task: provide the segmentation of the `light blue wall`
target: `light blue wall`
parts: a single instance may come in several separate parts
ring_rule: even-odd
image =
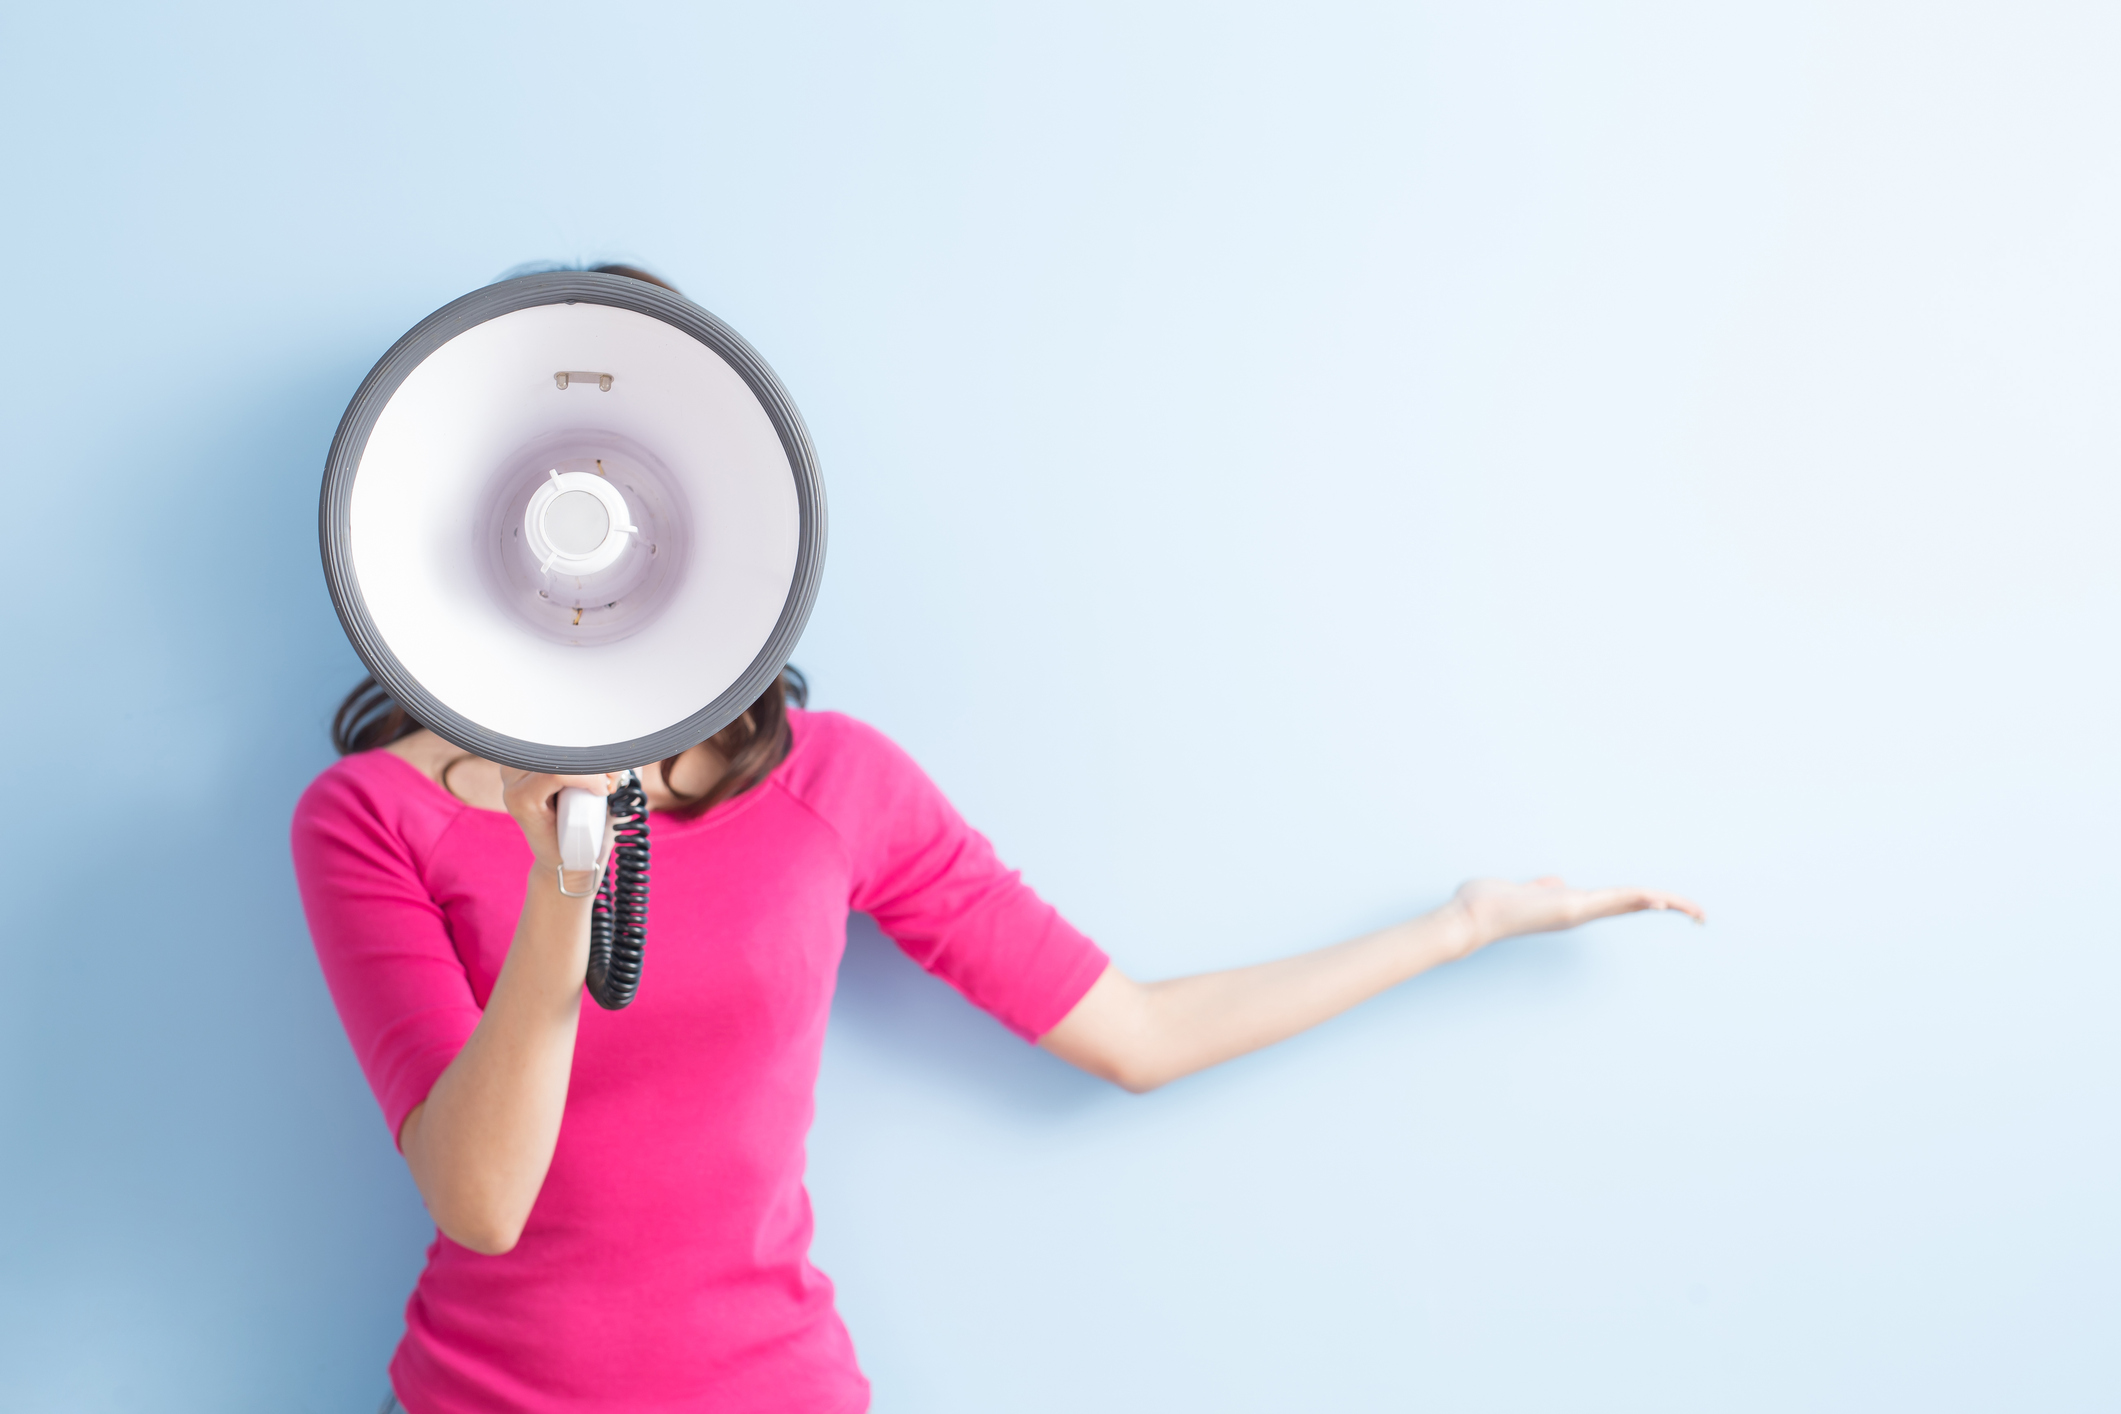
[[[417,317],[525,259],[649,260],[756,342],[803,406],[828,473],[834,534],[822,604],[799,656],[821,700],[896,734],[1044,892],[1141,976],[1241,963],[1324,942],[1434,904],[1472,871],[1656,882],[1706,900],[1710,929],[1650,918],[1501,947],[1296,1042],[1141,1100],[1106,1090],[1009,1038],[858,925],[844,972],[811,1155],[819,1244],[884,1411],[2094,1409],[2118,1403],[2116,618],[2121,384],[2121,21],[2109,5],[911,6],[373,5],[9,6],[0,25],[4,661],[6,965],[0,1029],[0,1405],[33,1411],[369,1411],[428,1229],[345,1046],[305,941],[283,843],[290,805],[327,756],[326,714],[357,674],[317,571],[313,501],[335,419],[368,365]]]

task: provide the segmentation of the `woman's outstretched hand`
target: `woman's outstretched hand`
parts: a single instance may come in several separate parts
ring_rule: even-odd
[[[1638,888],[1573,889],[1558,877],[1548,876],[1524,883],[1501,879],[1474,879],[1461,884],[1449,906],[1462,912],[1466,928],[1465,955],[1501,939],[1529,934],[1569,930],[1591,921],[1642,911],[1678,911],[1700,923],[1706,922],[1702,906],[1677,894]]]

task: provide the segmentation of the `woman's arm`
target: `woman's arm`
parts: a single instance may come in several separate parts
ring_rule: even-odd
[[[535,857],[511,946],[477,1027],[463,1048],[400,1128],[399,1145],[436,1225],[451,1239],[482,1254],[504,1254],[518,1241],[553,1158],[567,1092],[587,961],[591,899],[564,896],[558,886],[555,799],[562,786],[579,786],[605,795],[612,786],[607,777],[562,777],[504,771],[505,805],[523,830]],[[571,887],[585,888],[594,875],[569,880]]]
[[[1705,922],[1701,907],[1677,895],[1637,889],[1575,890],[1550,877],[1526,885],[1500,880],[1470,880],[1443,907],[1409,921],[1346,942],[1261,965],[1142,984],[1109,967],[1072,1011],[1038,1043],[1073,1065],[1139,1093],[1294,1035],[1418,974],[1507,937],[1567,929],[1592,920],[1637,911],[1671,909]]]

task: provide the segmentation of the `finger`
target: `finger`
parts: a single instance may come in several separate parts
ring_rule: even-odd
[[[561,787],[562,778],[545,773],[508,770],[504,769],[504,791],[511,795],[518,795],[530,798],[548,798]]]
[[[565,788],[580,788],[600,797],[607,797],[612,788],[608,777],[601,775],[591,776],[545,773],[504,771],[504,799],[518,802],[547,816],[556,815],[558,794]]]
[[[1663,909],[1680,912],[1692,919],[1696,924],[1705,924],[1706,918],[1705,909],[1697,903],[1683,896],[1666,893],[1660,893],[1656,895],[1659,901],[1657,906]]]
[[[1701,906],[1682,896],[1662,891],[1636,890],[1643,900],[1641,910],[1668,911],[1681,912],[1698,923],[1705,923],[1705,912]]]
[[[1705,911],[1697,904],[1682,896],[1666,892],[1634,888],[1613,888],[1590,891],[1586,901],[1588,918],[1602,918],[1643,911],[1679,911],[1699,923],[1705,923]]]
[[[1565,881],[1559,876],[1548,875],[1537,878],[1532,881],[1532,885],[1536,887],[1559,888],[1566,888]]]

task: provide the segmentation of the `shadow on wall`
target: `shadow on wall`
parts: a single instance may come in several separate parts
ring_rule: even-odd
[[[910,959],[866,915],[851,918],[831,1018],[835,1044],[849,1046],[889,1068],[905,1071],[910,1082],[970,1096],[978,1105],[1018,1118],[1052,1118],[1125,1097],[1121,1092],[1026,1043]]]

